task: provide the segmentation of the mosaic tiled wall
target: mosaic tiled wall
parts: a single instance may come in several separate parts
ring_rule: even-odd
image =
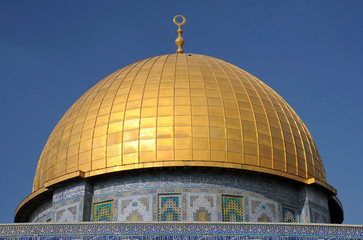
[[[279,207],[277,202],[275,201],[253,197],[249,197],[248,199],[249,211],[249,221],[252,222],[279,222],[279,212],[278,214]]]
[[[89,203],[90,199],[92,199],[92,191],[91,187],[87,181],[79,181],[68,186],[59,188],[54,191],[52,203],[52,207],[53,209],[51,219],[52,222],[74,222],[89,221],[90,204]]]
[[[323,193],[313,188],[307,186],[303,186],[298,192],[299,212],[299,217],[298,215],[299,222],[307,222],[329,223],[330,219],[328,207],[328,201],[326,197],[325,197]]]
[[[79,202],[75,202],[77,203],[70,204],[57,209],[56,213],[55,214],[55,222],[77,222],[79,214],[79,207],[80,203]]]
[[[140,222],[147,221],[152,221],[153,214],[152,213],[152,195],[148,194],[150,195],[140,195],[136,197],[122,197],[118,199],[118,203],[119,205],[117,215],[117,221],[136,221]]]
[[[133,175],[97,180],[91,184],[82,181],[54,191],[52,203],[46,208],[39,208],[37,212],[33,214],[33,221],[44,222],[50,219],[55,222],[103,221],[135,222],[166,221],[211,222],[309,222],[317,222],[326,223],[330,222],[327,198],[320,192],[310,187],[300,187],[273,179],[264,180],[254,176],[246,175],[194,173],[177,173],[169,174],[163,173],[151,175],[147,172],[143,175]]]
[[[123,223],[87,222],[89,223],[57,224],[0,224],[0,239],[29,240],[41,239],[64,240],[64,239],[103,240],[107,239],[120,240],[212,240],[240,240],[253,239],[270,240],[274,239],[279,240],[319,240],[346,239],[363,240],[363,225],[315,224],[308,224],[282,223],[278,224],[270,223],[217,223],[195,222],[190,223],[168,222],[138,223]]]
[[[328,218],[326,213],[321,212],[317,211],[313,211],[313,222],[328,223]]]
[[[113,221],[113,216],[114,210],[113,205],[113,201],[111,200],[112,201],[108,201],[94,204],[93,213],[93,221]]]
[[[289,223],[298,222],[298,209],[293,207],[286,206],[282,206],[281,209],[282,209],[281,216],[281,222],[287,222]]]
[[[181,198],[180,194],[162,194],[164,195],[159,195],[158,204],[158,220],[161,221],[181,221],[181,215],[182,217],[181,210]]]
[[[223,196],[223,207],[222,211],[223,219],[224,222],[244,222],[243,197],[233,196]]]
[[[329,213],[327,210],[319,205],[315,204],[316,203],[311,202],[309,206],[310,208],[310,215],[312,219],[312,222],[327,223],[329,223],[330,222]]]
[[[188,208],[187,215],[187,221],[207,221],[216,222],[218,221],[218,217],[217,212],[218,212],[217,205],[217,194],[203,193],[197,192],[199,193],[187,193],[187,210]]]
[[[30,218],[30,222],[48,222],[50,218],[51,220],[52,215],[52,211],[53,211],[52,207],[52,203],[51,199],[50,199],[41,203],[38,207],[32,214]]]

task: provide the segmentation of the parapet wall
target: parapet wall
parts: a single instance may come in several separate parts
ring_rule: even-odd
[[[125,240],[123,239],[136,240],[227,240],[258,239],[265,240],[269,239],[290,240],[308,239],[313,240],[318,239],[322,240],[335,239],[363,239],[363,225],[312,224],[276,223],[198,223],[177,222],[133,223],[112,223],[98,222],[96,223],[70,223],[49,223],[9,224],[0,224],[0,239],[12,239],[16,240],[25,239],[51,239],[55,240],[66,239],[72,239],[95,240],[102,239]]]

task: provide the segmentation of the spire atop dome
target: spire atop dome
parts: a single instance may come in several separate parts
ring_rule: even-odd
[[[182,47],[184,44],[184,40],[181,35],[182,35],[183,31],[182,29],[181,31],[181,26],[185,24],[186,20],[185,20],[184,16],[180,15],[176,15],[173,20],[173,21],[178,27],[178,31],[177,29],[178,36],[176,40],[175,41],[176,46],[177,44],[178,50],[177,49],[176,53],[184,53],[184,49],[183,51]],[[176,21],[176,18],[179,18],[177,17],[182,18],[183,21],[179,23],[179,22]]]

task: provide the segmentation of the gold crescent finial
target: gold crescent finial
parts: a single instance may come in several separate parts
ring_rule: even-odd
[[[178,31],[177,29],[178,36],[176,40],[175,39],[175,44],[176,44],[178,48],[176,52],[177,53],[184,53],[182,47],[184,44],[184,40],[181,35],[183,32],[183,30],[181,30],[181,26],[185,24],[186,20],[185,20],[184,16],[180,15],[178,15],[174,17],[173,21],[178,27]],[[179,23],[179,22],[175,21],[177,20],[175,19],[179,17],[183,19],[183,21]]]

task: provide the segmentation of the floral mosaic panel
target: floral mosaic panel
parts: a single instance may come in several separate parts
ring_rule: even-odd
[[[55,221],[58,222],[77,222],[79,212],[78,209],[78,204],[73,204],[71,205],[65,206],[57,210],[57,211],[55,214]]]

